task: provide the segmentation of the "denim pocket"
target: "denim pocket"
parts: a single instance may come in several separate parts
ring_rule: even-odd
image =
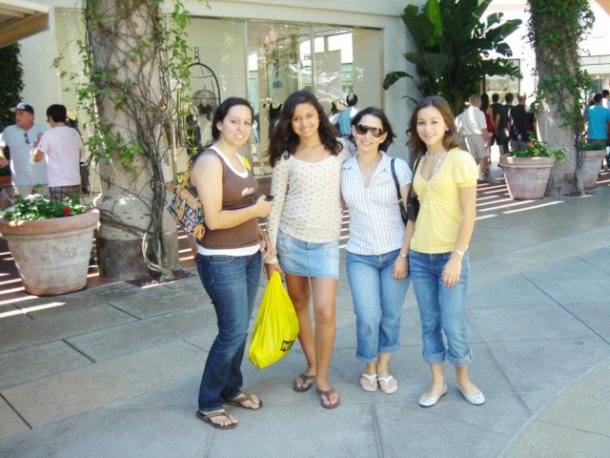
[[[227,265],[234,261],[237,258],[233,256],[221,255],[211,255],[213,256],[209,256],[209,261],[210,265],[217,265],[215,266],[223,265]]]
[[[292,251],[292,241],[290,237],[280,231],[278,234],[277,246],[277,250],[278,256],[285,255],[289,255]]]

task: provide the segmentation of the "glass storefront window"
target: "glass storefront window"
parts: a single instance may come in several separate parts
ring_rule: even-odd
[[[249,21],[248,26],[247,54],[248,58],[248,97],[255,110],[256,124],[251,141],[250,158],[259,174],[270,173],[270,169],[264,155],[285,99],[293,92],[311,86],[311,34],[310,27],[301,25],[283,24]]]
[[[518,78],[507,76],[489,76],[485,78],[484,92],[490,96],[494,93],[498,93],[500,96],[500,100],[503,101],[506,93],[511,93],[516,96],[520,91],[520,79]],[[517,67],[520,67],[520,59],[511,59]]]
[[[255,124],[249,148],[244,152],[252,164],[256,175],[265,175],[271,173],[266,153],[275,122],[279,115],[284,101],[292,92],[302,89],[312,90],[321,101],[326,111],[330,115],[332,102],[344,101],[349,93],[356,92],[359,98],[358,107],[365,107],[369,105],[381,106],[382,98],[382,35],[380,30],[306,24],[290,24],[270,21],[193,18],[187,33],[189,47],[198,48],[201,62],[213,71],[218,80],[222,99],[228,96],[246,97],[251,103],[255,112]],[[206,89],[197,87],[207,78],[193,75],[191,79],[191,89],[193,95]],[[201,134],[202,143],[207,137]]]

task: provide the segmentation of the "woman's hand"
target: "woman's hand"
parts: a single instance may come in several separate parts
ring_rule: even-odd
[[[266,237],[265,240],[261,240],[261,250],[264,254],[263,255],[263,259],[265,264],[277,263],[277,252],[275,248],[274,248]]]
[[[408,258],[404,258],[400,256],[397,256],[394,263],[393,270],[393,280],[401,280],[407,277],[409,273],[408,270]]]
[[[284,273],[276,259],[275,261],[277,262],[269,263],[265,263],[264,268],[265,271],[268,279],[270,279],[274,272],[279,272],[280,276],[283,277]]]
[[[458,284],[460,280],[461,273],[462,267],[462,257],[456,253],[452,253],[442,272],[442,278],[444,285],[448,287],[452,287]]]
[[[265,195],[261,195],[257,200],[255,204],[256,210],[256,216],[260,218],[265,218],[270,213],[272,206],[272,202],[267,200]]]

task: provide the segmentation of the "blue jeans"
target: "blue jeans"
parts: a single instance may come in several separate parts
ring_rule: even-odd
[[[471,349],[466,329],[465,314],[465,306],[469,275],[469,260],[467,252],[463,258],[461,275],[459,283],[452,287],[446,287],[442,281],[442,271],[452,253],[432,254],[427,254],[411,251],[409,257],[410,274],[419,310],[422,329],[423,353],[424,360],[429,364],[441,364],[447,359],[453,365],[459,367],[469,365],[472,360]],[[442,331],[445,335],[447,340],[447,347],[443,340]]]
[[[409,277],[398,281],[392,278],[393,265],[400,250],[396,250],[382,255],[360,255],[348,252],[346,256],[346,268],[354,305],[357,320],[357,358],[366,363],[375,361],[380,352],[393,352],[397,350],[399,345],[400,319],[405,296],[409,285]]]
[[[261,254],[258,252],[250,256],[205,256],[197,254],[196,259],[199,276],[207,293],[211,297],[217,316],[218,333],[209,352],[202,377],[198,400],[200,410],[209,411],[222,408],[224,400],[236,397],[240,392],[243,382],[243,378],[240,367],[243,359],[246,343],[248,326],[252,313],[254,300],[258,289],[261,272]]]

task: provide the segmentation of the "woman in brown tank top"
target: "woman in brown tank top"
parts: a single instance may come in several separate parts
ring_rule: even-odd
[[[205,290],[211,298],[216,312],[219,331],[209,352],[202,378],[199,394],[197,417],[216,428],[225,429],[237,427],[237,420],[223,409],[223,404],[254,410],[262,409],[263,403],[258,397],[242,392],[243,377],[240,368],[244,353],[248,327],[261,274],[261,250],[266,250],[266,255],[275,257],[274,250],[267,250],[267,243],[255,219],[265,217],[271,209],[271,203],[265,200],[265,196],[256,197],[257,184],[251,171],[237,150],[248,141],[252,128],[253,110],[247,100],[239,98],[228,98],[219,107],[214,116],[212,127],[213,144],[194,160],[191,182],[196,188],[203,207],[206,231],[198,246],[196,260],[199,274]]]

